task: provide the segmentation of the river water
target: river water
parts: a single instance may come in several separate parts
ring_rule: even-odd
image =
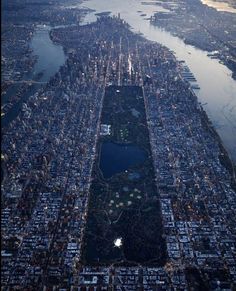
[[[196,92],[199,100],[203,105],[209,117],[213,123],[224,144],[224,145],[232,159],[236,163],[236,82],[231,78],[232,73],[227,67],[219,63],[219,61],[208,57],[206,52],[186,44],[179,38],[162,29],[153,26],[147,19],[156,11],[166,11],[161,7],[156,5],[154,1],[148,1],[149,6],[142,4],[142,0],[89,0],[81,4],[87,8],[97,10],[88,14],[84,19],[84,23],[94,22],[97,19],[95,13],[110,11],[112,16],[120,14],[121,18],[130,24],[134,32],[141,32],[147,39],[159,42],[174,52],[177,60],[184,60],[194,75],[201,89]],[[141,14],[146,14],[146,16],[141,16]]]
[[[185,44],[180,38],[174,36],[162,29],[152,26],[147,18],[157,11],[166,11],[162,7],[155,5],[153,1],[148,1],[149,5],[143,5],[141,0],[89,0],[81,4],[87,8],[94,9],[97,11],[89,13],[85,18],[84,23],[96,21],[96,17],[95,13],[109,11],[114,15],[120,14],[123,19],[131,25],[132,29],[136,32],[141,32],[147,39],[158,42],[164,45],[174,52],[178,60],[184,60],[196,78],[201,89],[196,93],[200,101],[204,106],[207,113],[213,123],[232,159],[236,162],[236,83],[231,77],[231,72],[228,68],[217,61],[208,57],[206,52]],[[59,70],[60,66],[65,63],[66,57],[61,46],[53,43],[49,36],[50,26],[38,26],[31,42],[31,46],[34,54],[38,56],[38,61],[35,65],[32,74],[29,78],[33,78],[38,72],[43,72],[44,74],[40,81],[47,81]],[[35,90],[32,87],[32,95],[38,86],[34,85]],[[144,17],[140,14],[147,14]],[[77,7],[81,7],[80,3]]]
[[[24,75],[23,80],[35,80],[38,73],[43,73],[42,77],[36,80],[42,82],[47,82],[59,69],[65,62],[66,58],[62,46],[53,43],[50,38],[49,33],[52,27],[45,25],[38,25],[36,28],[33,36],[30,43],[30,46],[33,50],[33,55],[37,55],[37,61],[34,66],[32,71]],[[23,96],[9,111],[2,119],[2,126],[4,127],[8,125],[18,114],[21,108],[23,102],[24,102],[39,89],[42,85],[37,83],[32,85],[32,86]],[[2,106],[8,101],[9,97],[17,93],[17,91],[21,84],[13,84],[7,91],[2,100]]]
[[[33,50],[33,54],[38,56],[38,60],[34,67],[32,74],[33,76],[43,71],[43,75],[40,81],[44,82],[49,80],[59,69],[65,62],[66,58],[62,46],[53,43],[49,36],[49,31],[53,28],[45,25],[38,25],[36,30],[31,42],[31,47]]]

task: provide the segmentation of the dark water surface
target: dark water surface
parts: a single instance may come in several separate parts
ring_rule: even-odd
[[[132,166],[140,164],[144,162],[147,156],[147,153],[139,147],[134,145],[117,144],[110,142],[104,142],[101,147],[100,164],[100,168],[103,174],[104,178],[110,178],[114,175],[129,169]]]
[[[33,50],[33,55],[37,55],[37,61],[34,66],[32,72],[26,74],[23,79],[26,80],[34,80],[38,73],[43,73],[42,77],[36,81],[43,82],[47,82],[50,78],[54,76],[61,66],[65,63],[66,59],[62,46],[53,43],[50,38],[49,33],[52,27],[44,25],[38,25],[35,30],[34,34],[30,43],[30,46]],[[26,102],[28,98],[36,92],[44,84],[37,83],[32,85],[32,86],[22,97],[9,111],[2,119],[2,126],[4,127],[8,125],[18,114],[21,108],[23,102]],[[17,91],[20,85],[18,84],[13,84],[7,91],[5,95],[2,100],[2,105],[7,102],[10,96],[16,94]]]
[[[204,108],[222,140],[224,145],[232,159],[236,162],[236,81],[231,78],[232,73],[225,65],[220,64],[218,60],[210,58],[207,53],[190,45],[186,45],[183,40],[171,34],[163,29],[151,25],[147,18],[151,17],[156,11],[167,11],[159,6],[156,1],[149,1],[147,6],[143,0],[93,0],[87,0],[82,5],[97,11],[89,13],[85,18],[83,22],[94,22],[97,18],[96,13],[107,11],[111,11],[112,16],[120,14],[121,18],[127,22],[135,32],[139,32],[143,33],[144,37],[152,41],[155,41],[164,45],[174,52],[177,60],[184,60],[194,75],[201,89],[196,91],[199,101],[204,104]],[[147,14],[144,18],[140,15],[143,13]],[[141,14],[137,11],[142,11]]]
[[[32,75],[38,74],[38,73],[42,72],[44,73],[40,81],[48,81],[59,69],[65,62],[66,58],[62,46],[57,44],[54,44],[50,38],[49,33],[53,27],[48,26],[44,25],[39,25],[41,26],[37,26],[36,30],[31,42],[31,46],[33,50],[33,54],[38,56],[38,60],[34,67]]]

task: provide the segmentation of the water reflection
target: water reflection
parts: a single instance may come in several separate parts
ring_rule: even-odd
[[[44,74],[40,81],[48,81],[59,69],[65,62],[66,58],[62,46],[53,43],[50,38],[49,33],[52,27],[44,25],[39,25],[36,30],[31,42],[31,46],[33,50],[33,54],[38,56],[38,60],[34,67],[32,75],[35,75],[42,71]]]
[[[118,144],[110,142],[104,142],[101,147],[100,164],[100,168],[103,174],[104,178],[110,178],[115,174],[123,172],[127,170],[131,167],[144,162],[147,156],[146,152],[137,146],[134,145]]]
[[[197,93],[200,102],[205,103],[205,109],[222,139],[225,146],[234,161],[236,161],[236,83],[231,77],[232,73],[227,67],[219,63],[218,61],[207,56],[207,52],[201,50],[185,44],[180,38],[174,36],[162,29],[152,26],[147,19],[156,11],[163,11],[163,8],[157,5],[143,5],[141,0],[118,0],[114,1],[106,0],[87,0],[86,7],[97,10],[85,16],[84,23],[93,22],[98,17],[94,14],[98,12],[111,11],[115,16],[119,13],[124,20],[129,23],[135,32],[141,32],[147,39],[158,42],[166,46],[175,53],[177,59],[184,60],[196,78],[201,89]],[[145,18],[140,14],[146,14]]]
[[[62,46],[54,44],[50,38],[49,33],[52,27],[44,25],[38,25],[35,30],[34,34],[30,43],[30,46],[33,50],[33,55],[37,55],[37,61],[33,69],[30,73],[25,74],[22,80],[36,80],[42,82],[47,82],[59,69],[65,62],[66,58]],[[2,119],[2,126],[4,127],[8,125],[18,114],[21,108],[23,102],[26,102],[28,98],[36,92],[43,84],[33,84],[31,87],[13,107],[9,111]],[[2,100],[3,105],[8,102],[9,98],[15,94],[20,87],[20,84],[13,84],[7,91]],[[43,73],[41,77],[37,79],[36,77],[39,73]]]

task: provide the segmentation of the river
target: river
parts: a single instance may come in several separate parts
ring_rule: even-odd
[[[33,50],[33,54],[38,56],[38,60],[34,67],[32,74],[35,75],[41,72],[44,73],[40,81],[48,81],[59,69],[65,62],[66,58],[62,46],[53,43],[49,36],[49,33],[52,27],[45,25],[38,25],[36,30],[31,42],[31,47]]]
[[[111,11],[111,14],[116,15],[120,14],[123,19],[131,25],[132,29],[136,32],[141,32],[147,39],[158,42],[164,45],[174,52],[178,60],[184,60],[196,78],[201,89],[196,92],[201,103],[205,104],[204,107],[209,117],[213,123],[224,144],[224,145],[232,159],[236,163],[236,83],[231,77],[231,71],[225,66],[219,63],[218,61],[207,56],[208,53],[186,44],[179,38],[172,35],[168,32],[152,25],[147,18],[153,15],[154,11],[166,11],[163,8],[157,5],[152,1],[148,1],[149,5],[143,5],[141,0],[88,0],[82,4],[87,8],[97,10],[88,14],[85,18],[83,24],[96,21],[96,13],[107,11]],[[65,63],[66,57],[61,46],[53,43],[49,36],[50,26],[37,26],[36,30],[31,42],[31,46],[34,54],[38,56],[38,60],[30,76],[30,78],[42,71],[44,74],[40,81],[47,81],[57,72],[61,65]],[[31,93],[33,93],[38,86],[34,85]],[[144,17],[140,14],[147,14]],[[80,3],[76,6],[81,7]]]
[[[141,0],[93,0],[89,0],[81,4],[87,8],[97,10],[88,14],[84,19],[84,23],[92,22],[96,20],[96,13],[100,13],[106,11],[110,11],[112,15],[119,15],[132,26],[133,31],[142,33],[147,39],[159,42],[174,52],[177,60],[184,60],[194,75],[201,89],[196,92],[199,100],[203,105],[208,115],[221,138],[226,149],[234,162],[236,162],[236,82],[231,78],[232,72],[225,66],[220,64],[218,60],[209,58],[206,52],[196,48],[190,45],[186,45],[181,39],[160,28],[152,26],[147,18],[153,15],[155,11],[166,11],[152,1],[147,2],[150,5],[144,5]],[[140,14],[147,14],[144,17]]]
[[[33,51],[33,55],[37,55],[37,61],[34,66],[32,71],[26,74],[23,78],[23,80],[35,80],[35,79],[39,73],[43,73],[42,77],[36,80],[42,82],[47,82],[59,69],[65,62],[66,58],[62,46],[53,43],[50,38],[49,33],[52,27],[45,25],[38,25],[36,28],[33,36],[30,43],[30,46]],[[37,83],[32,85],[32,86],[23,96],[9,111],[2,119],[2,126],[4,127],[8,125],[18,114],[21,108],[23,102],[24,102],[39,89],[42,85]],[[20,84],[13,84],[7,91],[2,100],[2,106],[8,101],[9,97],[15,94],[20,86]]]

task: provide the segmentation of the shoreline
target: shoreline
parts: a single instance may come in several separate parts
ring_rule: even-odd
[[[215,255],[215,245],[204,245],[205,240],[198,240],[199,236],[216,236],[214,228],[220,225],[209,222],[211,217],[221,217],[222,234],[217,232],[217,239],[223,243],[225,227],[228,227],[227,239],[234,239],[234,218],[231,214],[229,207],[235,204],[235,195],[231,195],[233,201],[225,199],[221,193],[229,193],[230,176],[218,160],[219,148],[218,142],[208,126],[207,119],[199,108],[197,96],[190,89],[187,83],[178,77],[177,61],[173,53],[166,47],[146,41],[142,42],[127,29],[122,20],[115,18],[103,18],[92,26],[78,27],[72,32],[77,36],[72,43],[69,28],[55,34],[64,48],[77,48],[69,57],[68,61],[40,95],[29,104],[32,108],[36,102],[37,109],[31,118],[23,124],[21,114],[18,122],[11,128],[10,135],[4,137],[4,153],[8,154],[10,167],[13,159],[19,162],[12,172],[13,177],[22,178],[23,169],[29,178],[40,170],[43,175],[32,181],[32,188],[41,181],[46,191],[40,189],[39,198],[35,204],[25,203],[26,191],[20,202],[25,211],[34,210],[32,219],[25,221],[22,212],[17,220],[24,225],[28,221],[26,231],[20,229],[19,233],[25,235],[17,255],[12,258],[11,273],[7,267],[4,274],[5,286],[17,284],[36,286],[38,281],[41,289],[49,287],[69,288],[71,284],[80,285],[93,283],[82,271],[86,270],[92,279],[94,270],[84,265],[77,267],[82,257],[81,249],[87,246],[86,228],[91,228],[95,235],[103,233],[105,241],[96,246],[90,238],[88,246],[94,252],[95,260],[102,257],[107,246],[113,248],[113,234],[127,240],[126,249],[129,261],[135,257],[144,264],[157,252],[160,261],[157,271],[169,275],[170,279],[175,278],[167,267],[170,262],[174,267],[181,262],[184,279],[189,265],[198,267],[204,276],[203,280],[209,282],[207,270],[201,259],[207,249],[209,255]],[[145,175],[140,182],[129,181],[127,175],[122,182],[117,181],[108,189],[103,185],[92,188],[97,181],[93,176],[92,170],[97,158],[96,153],[99,140],[99,123],[112,124],[113,111],[118,114],[116,120],[117,132],[130,122],[131,137],[146,145],[152,154],[147,164],[143,168]],[[108,231],[106,216],[100,211],[108,205],[114,216],[117,206],[107,204],[114,198],[121,207],[129,205],[128,197],[134,197],[132,213],[126,213],[114,230]],[[107,83],[120,84],[120,80],[126,85],[131,83],[144,85],[145,95],[142,100],[132,91],[122,93],[125,98],[113,96],[115,89],[107,94],[108,106],[104,107],[104,93]],[[15,225],[15,209],[9,197],[6,204],[12,211],[9,217],[5,213],[5,228],[12,236],[16,230],[9,228]],[[45,255],[43,261],[35,257],[34,264],[30,265],[29,258],[34,256],[35,246],[40,245],[42,236],[47,237],[47,243],[41,247]],[[222,253],[226,245],[220,246],[216,264],[213,260],[208,263],[210,271],[221,270],[221,264],[224,260]],[[124,108],[132,108],[143,114],[138,121],[131,115],[122,115]],[[90,224],[89,215],[89,204],[99,211],[101,216]],[[4,196],[12,194],[12,179],[4,182]],[[27,281],[29,274],[35,267],[41,268],[42,272],[33,274],[34,281]],[[29,271],[19,277],[17,273],[19,267],[29,266]],[[115,268],[116,275],[129,275],[129,269],[124,267],[124,271]],[[221,281],[230,280],[226,275],[230,274],[231,265],[224,264],[226,276]],[[139,194],[145,201],[140,209],[137,199]],[[129,74],[128,60],[132,61],[134,70]],[[167,251],[168,257],[167,263],[162,265],[161,261]],[[164,278],[162,287],[174,286]],[[51,228],[45,228],[48,217],[54,217],[50,221]],[[54,206],[54,193],[59,197],[58,203]],[[111,252],[104,255],[112,259],[116,255]],[[49,273],[52,267],[58,268],[58,273]],[[146,275],[145,270],[140,271],[140,280]],[[201,176],[210,173],[209,181]],[[214,182],[217,190],[208,189]],[[50,168],[46,158],[51,155]],[[198,244],[187,243],[193,238]],[[11,145],[17,141],[15,152]],[[186,280],[184,287],[192,282]],[[198,167],[203,159],[203,168]],[[124,52],[123,60],[118,56]],[[175,288],[179,290],[182,283]],[[116,196],[116,188],[120,195]],[[119,110],[113,110],[119,105]],[[33,235],[37,240],[31,240]],[[100,285],[100,280],[94,283]],[[128,186],[127,190],[121,187]]]
[[[201,111],[202,121],[204,121],[204,125],[208,128],[209,132],[213,135],[218,144],[220,151],[220,156],[218,157],[221,164],[227,169],[230,174],[231,178],[231,184],[232,188],[236,191],[236,181],[235,177],[236,165],[230,157],[227,151],[224,146],[222,141],[219,135],[213,125],[204,109],[200,105]]]
[[[203,3],[199,0],[200,3],[190,4],[186,1],[179,5],[175,10],[170,8],[170,12],[154,12],[150,20],[151,25],[161,28],[182,40],[186,45],[190,45],[208,53],[210,57],[216,59],[230,70],[232,74],[231,76],[233,80],[236,80],[236,72],[235,49],[230,40],[234,34],[230,27],[234,24],[234,14],[226,12],[219,11]],[[212,26],[214,22],[215,17],[218,17],[220,22],[225,21],[224,29],[219,26],[213,28]],[[210,55],[210,53],[217,51],[218,54]],[[179,17],[184,19],[183,23],[179,21]],[[182,9],[187,9],[188,13]],[[207,17],[202,15],[207,15]]]

